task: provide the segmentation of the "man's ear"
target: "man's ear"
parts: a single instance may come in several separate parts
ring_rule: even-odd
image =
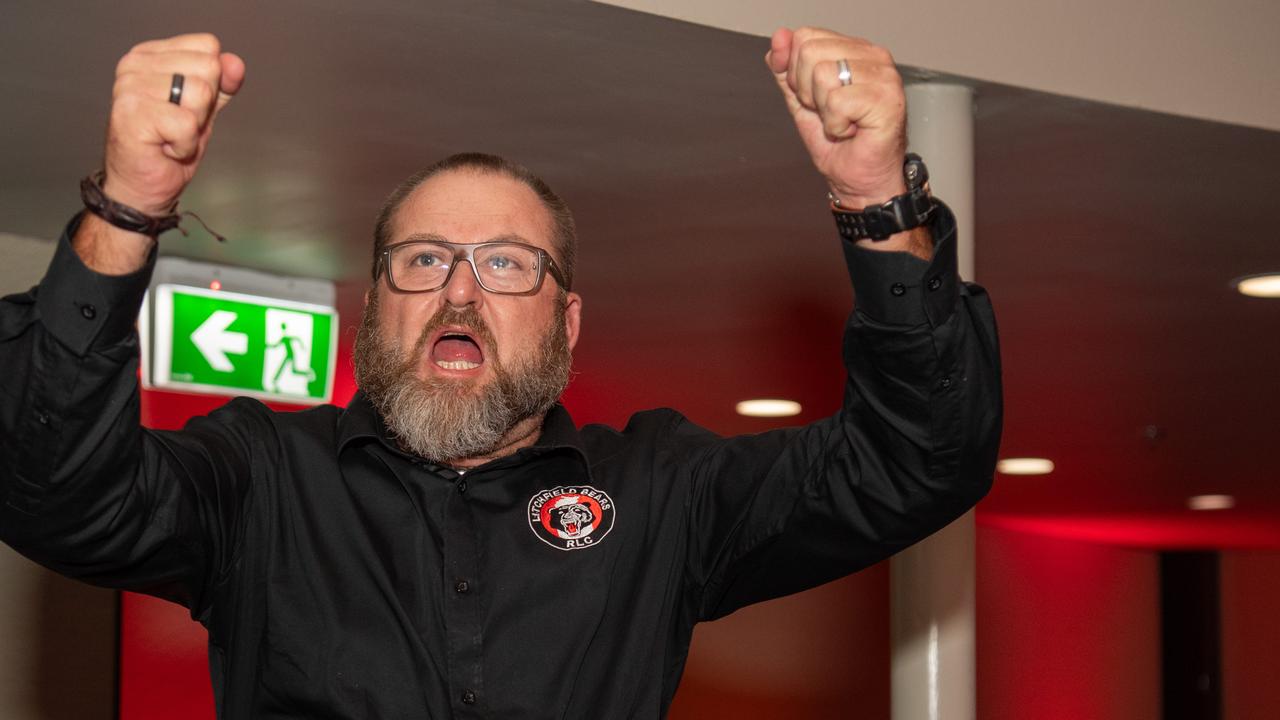
[[[582,297],[574,292],[566,292],[565,310],[564,308],[566,332],[569,347],[571,351],[576,345],[579,336],[581,320]]]

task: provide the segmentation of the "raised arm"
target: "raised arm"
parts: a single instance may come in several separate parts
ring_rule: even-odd
[[[982,287],[961,283],[957,275],[954,218],[941,206],[928,225],[878,241],[844,242],[844,257],[854,284],[856,303],[845,330],[843,357],[848,376],[840,412],[807,426],[724,440],[685,422],[674,430],[690,471],[689,572],[699,619],[717,618],[743,605],[806,589],[873,564],[938,530],[976,503],[990,487],[1001,429],[1002,400],[998,343],[991,305]],[[865,41],[815,29],[777,31],[766,59],[815,165],[844,207],[863,208],[904,193],[905,103],[901,80],[888,52]],[[840,59],[850,67],[848,85],[838,78]]]
[[[46,277],[33,290],[0,301],[0,540],[59,572],[102,584],[141,590],[200,607],[206,590],[228,560],[241,502],[248,486],[254,435],[262,435],[249,407],[233,408],[193,423],[185,433],[149,433],[139,425],[138,343],[134,325],[154,257],[155,238],[114,227],[91,213],[83,213],[68,224]],[[220,52],[216,37],[189,35],[137,45],[118,65],[105,159],[104,193],[114,201],[151,216],[167,213],[195,172],[207,146],[214,117],[243,81],[244,66],[238,57]],[[174,73],[185,77],[179,103],[169,102]]]

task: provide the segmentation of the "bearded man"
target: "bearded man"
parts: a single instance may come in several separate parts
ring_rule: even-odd
[[[35,290],[0,301],[0,427],[4,436],[0,490],[0,538],[47,567],[89,581],[182,602],[207,629],[213,687],[220,718],[656,718],[665,715],[679,681],[695,623],[857,571],[925,537],[971,507],[990,486],[1000,427],[999,366],[993,318],[984,291],[955,277],[955,221],[928,195],[918,159],[905,159],[903,85],[887,52],[863,40],[804,28],[776,32],[766,59],[817,169],[829,182],[858,305],[846,328],[847,387],[841,411],[813,424],[746,437],[720,438],[669,409],[639,413],[622,429],[575,426],[559,399],[580,329],[582,299],[572,291],[576,238],[569,209],[526,169],[489,155],[454,155],[411,178],[392,194],[376,223],[371,285],[354,355],[360,391],[348,406],[279,414],[241,398],[174,433],[139,428],[135,319],[161,233],[205,153],[215,118],[243,83],[245,63],[206,34],[141,43],[119,62],[103,173],[84,181],[85,211],[68,225],[46,277]]]

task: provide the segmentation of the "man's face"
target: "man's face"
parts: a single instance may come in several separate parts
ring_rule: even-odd
[[[393,430],[409,448],[432,459],[446,461],[484,453],[495,435],[547,404],[546,394],[558,395],[567,376],[568,351],[577,343],[581,304],[579,296],[568,292],[561,303],[559,287],[548,273],[535,296],[496,295],[480,288],[469,262],[459,262],[445,288],[425,293],[399,293],[388,285],[384,271],[367,308],[355,354],[358,380]],[[500,239],[521,241],[541,248],[556,256],[551,240],[553,229],[550,215],[531,188],[504,175],[460,170],[447,172],[425,181],[406,199],[392,221],[390,243],[430,235],[455,243],[474,244]]]

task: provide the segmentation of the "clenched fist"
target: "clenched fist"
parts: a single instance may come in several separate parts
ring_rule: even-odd
[[[243,84],[245,73],[244,61],[235,54],[222,52],[218,38],[210,34],[192,34],[141,43],[130,50],[117,64],[105,156],[106,181],[103,188],[110,198],[149,214],[161,215],[167,212],[193,177],[208,144],[216,116]],[[170,102],[170,90],[174,73],[185,76],[179,103]]]
[[[783,28],[774,33],[766,59],[814,163],[844,207],[855,209],[883,202],[906,191],[902,167],[906,146],[906,106],[902,80],[888,51],[861,39],[844,36],[824,29],[802,28],[793,31]],[[839,77],[839,60],[845,60],[850,71],[847,85]]]

